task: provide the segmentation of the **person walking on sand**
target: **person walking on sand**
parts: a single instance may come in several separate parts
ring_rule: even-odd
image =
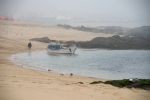
[[[70,77],[73,76],[73,72],[72,74],[71,72]]]
[[[31,42],[28,43],[28,48],[30,49],[32,46]]]

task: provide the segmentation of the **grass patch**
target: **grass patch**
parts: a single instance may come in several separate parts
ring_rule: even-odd
[[[101,81],[96,81],[89,83],[92,84],[100,84],[101,83],[108,84],[121,88],[125,87],[130,88],[138,88],[148,90],[150,90],[150,79],[139,79],[139,80],[135,82],[129,81],[129,79],[125,79],[121,80],[112,80],[103,82]]]
[[[84,84],[83,82],[79,82],[77,83]]]
[[[131,82],[127,79],[122,79],[124,80],[117,80],[105,81],[104,84],[110,84],[114,86],[118,87],[122,88],[120,87],[125,87],[127,85],[131,85],[133,83]]]
[[[98,84],[103,83],[105,82],[99,81],[95,81],[90,83],[91,84]]]

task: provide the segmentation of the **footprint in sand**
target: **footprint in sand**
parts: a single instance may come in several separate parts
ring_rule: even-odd
[[[105,94],[109,92],[104,92],[101,94]]]
[[[138,91],[134,89],[132,89],[132,91],[138,93]]]
[[[14,82],[20,82],[18,81],[11,81]]]
[[[118,95],[118,93],[113,93],[113,95]]]
[[[6,84],[0,84],[1,86],[0,87],[3,87],[4,85],[8,85]]]
[[[125,98],[122,97],[119,98],[120,100]]]

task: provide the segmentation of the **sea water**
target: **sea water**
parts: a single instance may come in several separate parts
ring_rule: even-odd
[[[110,79],[115,79],[134,78],[150,78],[150,50],[109,50],[89,49],[82,50],[84,49],[79,49],[77,50],[76,50],[75,54],[52,54],[47,52],[46,50],[40,51],[29,52],[16,54],[11,57],[10,60],[17,64],[23,65],[25,67],[43,70],[47,71],[45,70],[49,69],[55,72],[68,74],[72,73],[78,75],[92,77]]]

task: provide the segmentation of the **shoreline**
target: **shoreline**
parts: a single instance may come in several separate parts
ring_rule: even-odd
[[[67,34],[66,32],[69,30],[56,29],[54,28],[50,29],[44,28],[44,29],[40,27],[38,29],[30,26],[25,27],[21,26],[12,26],[10,27],[8,22],[7,21],[8,25],[4,25],[0,21],[0,100],[40,100],[44,99],[45,100],[51,100],[49,99],[56,100],[97,100],[101,99],[106,100],[113,100],[111,99],[118,100],[149,100],[150,96],[150,91],[143,90],[139,89],[135,89],[119,88],[109,85],[103,84],[92,85],[88,83],[95,81],[105,81],[105,79],[96,78],[92,78],[73,75],[71,78],[69,75],[61,76],[59,74],[51,72],[46,72],[35,70],[24,68],[21,67],[7,60],[6,57],[10,56],[17,53],[26,52],[28,51],[27,44],[31,38],[40,37],[47,35],[49,35],[49,31],[51,30],[52,37],[53,35],[54,37],[57,32],[55,31],[64,31],[61,33],[69,36],[64,38],[63,35],[58,34],[65,40],[70,39],[69,37],[73,34],[77,32],[78,31],[71,31],[72,33],[70,36],[70,30]],[[37,42],[32,42],[33,46],[31,50],[32,51],[46,49],[44,48],[48,45],[43,43]],[[3,34],[3,29],[6,29],[9,28],[8,30],[12,32],[12,34],[10,33],[6,35]],[[77,37],[81,37],[85,34],[84,33],[77,34],[76,35],[75,39],[76,38],[80,40],[82,38],[77,38]],[[21,36],[16,35],[16,30],[20,35],[22,31],[23,32],[28,34],[27,35]],[[85,37],[85,39],[94,38],[89,36]],[[15,24],[17,22],[11,22],[11,24]],[[83,84],[78,83],[83,81]],[[40,32],[44,32],[41,35]]]
[[[91,66],[88,67],[88,64],[84,63],[83,65],[79,62],[83,62],[82,61],[74,60],[73,58],[83,60],[79,58],[84,54],[84,52],[92,53],[95,52],[98,54],[98,52],[105,52],[106,54],[110,52],[111,52],[110,55],[115,53],[116,56],[116,53],[123,54],[121,53],[128,55],[128,56],[125,56],[130,58],[131,53],[133,55],[134,55],[142,54],[146,52],[148,52],[145,54],[149,54],[149,51],[137,51],[133,50],[127,51],[126,50],[122,51],[114,50],[116,51],[106,50],[97,50],[95,51],[87,49],[78,49],[75,55],[57,54],[48,54],[46,50],[39,50],[33,51],[29,53],[29,52],[20,53],[15,55],[15,53],[12,57],[8,57],[11,59],[9,60],[13,62],[17,65],[19,65],[23,67],[36,70],[47,71],[47,69],[49,69],[51,73],[52,72],[60,74],[65,73],[63,74],[68,74],[72,73],[75,75],[81,76],[84,77],[90,77],[103,79],[108,80],[118,80],[134,78],[143,79],[149,79],[149,74],[145,74],[143,73],[148,73],[147,70],[143,71],[139,71],[140,75],[135,72],[139,70],[137,70],[135,69],[140,69],[136,67],[131,68],[135,70],[135,71],[130,74],[127,70],[119,70],[112,71],[111,69],[114,68],[115,68],[116,65],[106,64],[102,66],[101,65],[102,61],[99,66],[100,66],[104,68],[108,65],[110,69],[108,71],[102,69],[98,71],[94,70],[96,69],[90,69],[93,71],[91,71],[87,69],[93,67]],[[128,66],[132,66],[132,64],[127,66],[123,66],[125,64],[121,61],[123,61],[125,60],[123,59],[120,61],[118,60],[120,62],[121,62],[122,66],[120,69],[123,68],[127,67],[126,69],[128,68]],[[68,58],[68,61],[74,63],[74,62],[78,62],[77,64],[73,65],[70,63],[66,64],[64,63],[68,63],[63,60],[64,59],[67,60]],[[138,56],[137,55],[137,59],[142,58],[140,59],[144,59],[147,61],[145,58]],[[142,65],[140,64],[142,63],[135,64],[134,66]],[[41,63],[35,63],[32,61],[38,61]],[[68,56],[72,58],[73,60],[69,60]],[[132,58],[134,63],[135,61],[136,62],[136,59]],[[53,61],[58,60],[58,63],[53,62]],[[42,60],[41,58],[45,59],[45,61],[39,61]],[[143,67],[146,66],[147,66],[147,63],[145,66],[143,62]],[[100,57],[99,59],[103,60],[104,59]],[[43,56],[38,56],[41,54]],[[81,67],[78,67],[78,65],[80,66],[81,64]],[[126,62],[129,63],[133,63],[131,62]],[[66,69],[61,69],[64,68],[68,68]],[[59,62],[62,60],[63,62]],[[107,57],[107,56],[108,55],[104,56]],[[33,59],[30,58],[33,57]],[[63,59],[62,59],[62,57],[64,57]],[[82,70],[79,70],[80,68]],[[67,57],[67,59],[65,58],[66,57]],[[106,57],[105,59],[107,60]],[[39,64],[40,66],[37,65]],[[55,56],[54,58],[53,57],[54,56]],[[56,58],[58,59],[54,59]],[[86,59],[85,57],[84,59]],[[111,59],[113,59],[112,57]],[[63,66],[61,67],[59,66]],[[148,67],[144,67],[146,68]],[[77,68],[78,70],[76,70]],[[129,55],[128,54],[129,52]],[[130,67],[129,68],[130,70]]]
[[[42,71],[42,72],[50,72],[51,73],[59,74],[59,75],[62,74],[62,73],[55,71],[52,70],[51,71],[47,71],[47,69],[45,68],[42,69],[42,68],[34,67],[32,66],[32,67],[30,67],[28,65],[22,65],[22,64],[20,64],[21,62],[18,63],[13,62],[12,58],[11,58],[15,54],[7,55],[7,57],[5,58],[5,60],[8,60],[10,63],[13,63],[16,66],[20,67],[20,68],[31,69],[32,70]],[[94,79],[104,80],[107,81],[107,80],[111,80],[111,79],[99,78],[99,77],[91,77],[91,76],[78,75],[76,74],[74,76],[78,76],[78,77],[85,77],[85,78],[94,78]],[[19,53],[28,53],[29,52],[43,51],[44,49],[40,49],[40,50],[24,51],[24,52],[19,52]],[[67,74],[65,73],[65,75],[69,76],[70,74],[67,73]],[[80,49],[80,50],[83,50],[83,49]],[[18,54],[17,52],[16,54]],[[85,50],[85,49],[84,49]],[[93,50],[92,50],[93,51]]]

